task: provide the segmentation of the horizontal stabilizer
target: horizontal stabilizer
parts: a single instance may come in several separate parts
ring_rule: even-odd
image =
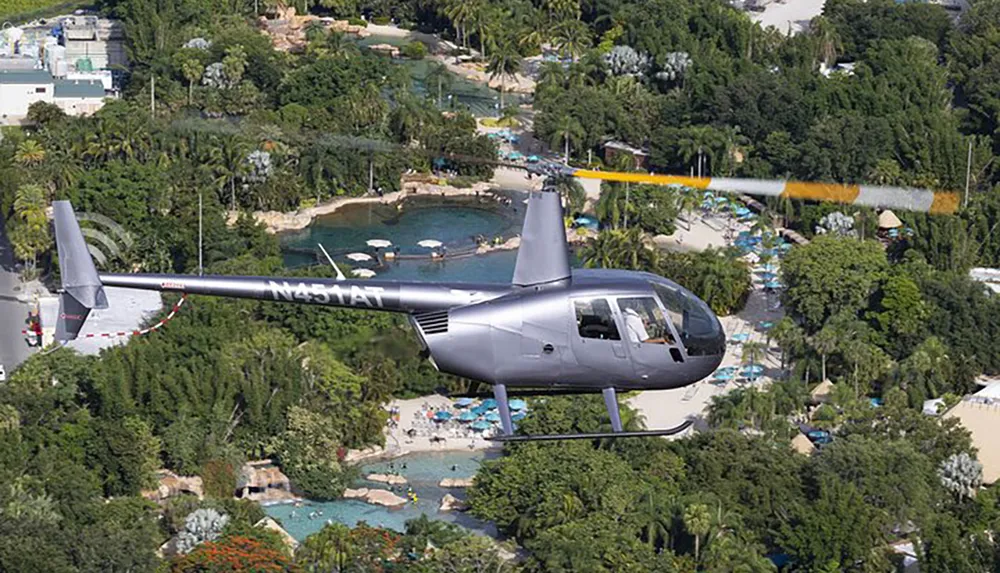
[[[71,205],[68,201],[54,201],[53,206],[53,215],[63,294],[60,298],[60,313],[56,330],[56,339],[62,341],[75,339],[91,309],[106,309],[108,304],[104,289]]]

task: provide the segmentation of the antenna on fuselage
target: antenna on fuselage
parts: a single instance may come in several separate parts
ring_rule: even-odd
[[[320,249],[328,261],[336,272],[336,277],[338,281],[345,280],[346,278],[332,258],[325,249],[321,243],[317,243]]]

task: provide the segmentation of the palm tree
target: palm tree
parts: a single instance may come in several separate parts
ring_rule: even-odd
[[[789,317],[785,317],[776,324],[771,331],[771,334],[778,344],[781,349],[781,367],[783,371],[786,364],[786,357],[789,355],[795,356],[801,354],[805,344],[805,336],[801,328]]]
[[[828,355],[836,351],[839,345],[841,336],[832,325],[828,325],[811,337],[810,344],[814,350],[820,354],[821,358],[821,373],[823,382],[827,379],[827,359]]]
[[[811,35],[815,40],[819,59],[828,67],[836,63],[838,52],[843,49],[842,41],[833,23],[823,15],[813,18],[810,24],[810,31]]]
[[[204,71],[203,67],[197,59],[193,58],[187,58],[182,62],[181,67],[182,75],[189,81],[188,90],[188,106],[192,105],[193,93],[193,84],[200,79]]]
[[[686,530],[694,537],[695,543],[695,561],[699,561],[700,549],[700,541],[702,536],[706,535],[709,531],[711,520],[710,512],[706,505],[698,503],[690,505],[686,508],[683,515],[683,519]]]
[[[45,150],[37,140],[31,139],[26,139],[19,144],[15,152],[14,160],[18,165],[27,166],[33,166],[39,164],[45,159],[46,155]]]
[[[553,147],[557,146],[559,141],[562,141],[564,148],[564,161],[568,166],[569,160],[570,147],[572,142],[579,142],[584,135],[584,131],[583,127],[577,119],[570,115],[566,114],[559,117],[555,122],[553,136],[551,143]]]
[[[491,81],[497,78],[500,78],[500,106],[502,110],[505,106],[504,98],[505,90],[505,80],[515,76],[521,65],[521,58],[516,48],[511,40],[506,39],[499,43],[489,59],[489,63],[486,69]]]
[[[765,351],[766,349],[765,345],[759,341],[748,341],[743,344],[742,356],[742,360],[749,365],[757,364],[760,357]]]
[[[564,56],[569,56],[573,62],[576,62],[578,56],[591,46],[590,28],[581,21],[573,19],[563,21],[555,27],[554,32],[557,47]]]
[[[458,41],[462,43],[463,47],[468,47],[468,39],[466,31],[466,27],[483,8],[479,2],[464,0],[447,0],[445,6],[445,14],[451,21],[456,31]]]
[[[450,87],[453,77],[446,65],[434,62],[425,79],[426,84],[431,84],[436,82],[437,86],[437,104],[438,108],[442,108],[443,90],[446,84]]]
[[[650,486],[643,493],[637,503],[635,516],[638,520],[641,533],[647,544],[654,548],[666,546],[669,540],[672,515],[668,508],[669,503],[665,504],[661,498],[661,494]]]

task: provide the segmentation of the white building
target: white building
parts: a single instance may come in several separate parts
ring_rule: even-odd
[[[75,80],[54,78],[47,70],[0,70],[0,125],[20,124],[26,118],[30,105],[40,101],[56,105],[69,115],[89,115],[103,107],[106,94],[104,86],[100,80]]]

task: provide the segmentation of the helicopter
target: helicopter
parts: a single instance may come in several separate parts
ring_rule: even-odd
[[[669,436],[686,430],[691,420],[670,428],[627,432],[622,427],[617,392],[682,388],[706,378],[721,364],[726,348],[726,335],[719,320],[706,303],[675,282],[648,272],[571,268],[560,194],[551,185],[554,173],[605,179],[688,185],[695,188],[790,196],[936,212],[952,212],[959,202],[955,194],[927,190],[732,179],[708,179],[554,168],[538,174],[547,177],[541,191],[530,191],[513,276],[510,284],[368,280],[347,279],[327,254],[337,276],[331,279],[163,274],[98,274],[70,202],[54,201],[53,214],[62,285],[55,340],[65,342],[77,338],[91,310],[108,308],[104,286],[156,291],[243,298],[407,314],[421,345],[422,353],[439,371],[491,385],[500,415],[502,433],[491,438],[500,441],[524,441]],[[612,432],[547,435],[516,435],[508,400],[508,389],[560,390],[564,393],[602,393]]]

